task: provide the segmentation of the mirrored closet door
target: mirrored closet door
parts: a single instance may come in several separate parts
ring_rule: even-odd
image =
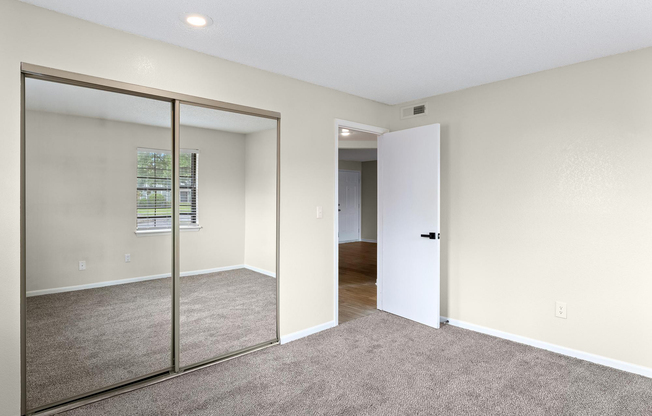
[[[172,281],[171,277],[172,245],[170,233],[172,159],[171,100],[158,100],[45,80],[26,77],[24,107],[25,265],[25,341],[25,400],[27,409],[37,409],[83,396],[141,378],[169,371],[172,365]]]
[[[23,88],[22,241],[22,369],[23,414],[65,410],[87,402],[160,381],[198,367],[278,343],[278,185],[279,113],[272,112],[22,63]]]
[[[180,108],[180,162],[179,181],[180,203],[180,367],[186,368],[262,344],[273,342],[277,339],[277,283],[276,279],[277,193],[277,120],[268,118],[181,103]]]

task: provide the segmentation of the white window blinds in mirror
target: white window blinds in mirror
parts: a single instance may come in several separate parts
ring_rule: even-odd
[[[137,205],[137,231],[171,230],[172,193],[171,192],[172,162],[171,152],[163,150],[138,148],[138,153],[136,207]],[[198,228],[197,191],[197,180],[198,150],[182,149],[180,156],[179,186],[180,194],[180,226],[184,228]]]

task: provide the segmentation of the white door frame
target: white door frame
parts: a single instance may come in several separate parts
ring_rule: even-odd
[[[346,169],[338,169],[338,173],[341,172],[347,172],[356,174],[358,179],[358,206],[356,207],[358,219],[358,225],[357,240],[348,240],[342,243],[358,241],[361,241],[361,224],[362,226],[361,217],[361,195],[362,197],[361,188],[361,176],[362,172],[361,171]],[[338,227],[339,225],[339,201],[338,203]],[[339,189],[339,179],[338,181],[338,191]],[[339,234],[338,237],[338,245],[339,243]]]
[[[339,325],[339,244],[338,229],[339,225],[338,212],[339,168],[338,164],[339,160],[339,132],[340,128],[348,128],[354,130],[380,135],[389,132],[389,129],[378,127],[340,119],[335,119],[334,139],[334,163],[335,167],[334,172],[334,203],[333,207],[334,219],[334,308],[334,319],[335,325]],[[379,209],[378,219],[377,242],[377,281],[380,288],[382,274],[381,271],[381,252],[382,242],[381,238],[382,222]],[[379,309],[380,309],[380,296],[377,296]],[[378,201],[380,201],[380,191],[378,194]],[[380,180],[380,175],[377,179]]]

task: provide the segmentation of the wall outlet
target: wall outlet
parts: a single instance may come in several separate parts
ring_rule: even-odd
[[[130,261],[130,254],[125,254],[124,258],[125,262],[125,263],[129,263]]]
[[[86,262],[84,261],[79,261],[79,270],[81,271],[86,270]]]
[[[316,218],[318,219],[322,219],[323,217],[323,210],[322,206],[317,206],[316,209]]]
[[[557,301],[556,304],[556,308],[555,315],[556,317],[566,319],[567,317],[567,310],[566,303]]]

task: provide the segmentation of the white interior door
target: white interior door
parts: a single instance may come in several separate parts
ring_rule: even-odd
[[[440,212],[440,124],[435,124],[411,129],[387,133],[379,137],[379,211],[381,226],[379,237],[379,250],[382,274],[379,283],[379,309],[437,328],[440,321],[440,242],[439,238]]]
[[[361,177],[360,172],[352,171],[340,170],[338,184],[338,232],[339,242],[355,241],[359,240],[360,226],[360,195]]]

